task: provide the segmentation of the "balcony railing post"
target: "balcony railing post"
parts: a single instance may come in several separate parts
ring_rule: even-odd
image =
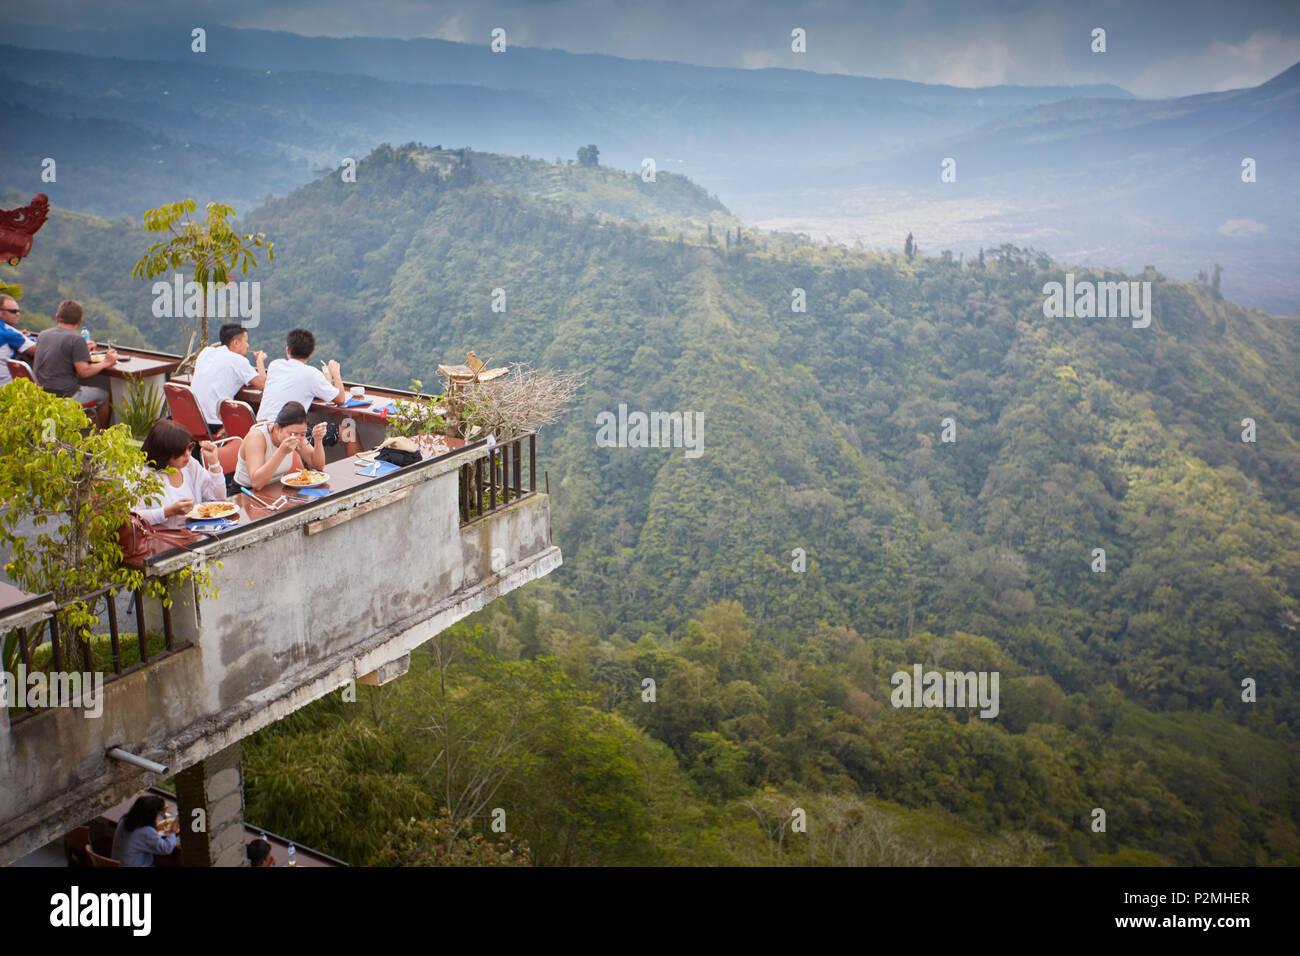
[[[162,607],[162,612],[165,640],[165,646],[168,651],[174,650],[174,635],[171,609],[164,600]]]
[[[469,520],[469,468],[468,464],[461,464],[460,469],[460,473],[459,488],[455,490],[460,497],[460,523],[463,524]]]
[[[516,494],[516,498],[522,496],[523,490],[521,474],[522,468],[522,439],[518,438],[513,442],[513,453],[512,457],[514,468],[513,477],[514,487]]]
[[[28,642],[27,629],[23,627],[18,629],[19,637],[19,645],[20,655],[28,672],[32,671],[32,649]],[[44,625],[43,623],[40,630],[44,630]]]
[[[496,506],[497,485],[496,481],[497,475],[497,459],[499,448],[494,446],[489,449],[488,461],[489,481],[488,487],[489,503],[488,510],[494,510]]]
[[[63,664],[63,652],[60,639],[60,631],[58,623],[58,614],[57,609],[49,618],[49,625],[51,638],[52,652],[52,659],[54,663],[54,669],[61,672],[64,669]]]
[[[148,662],[147,637],[143,589],[134,592],[135,598],[140,660],[143,664]]]
[[[482,461],[481,457],[474,462],[474,495],[475,493],[474,508],[475,516],[480,516],[483,512],[483,493],[482,470]]]
[[[122,670],[119,629],[115,599],[116,592],[109,592],[106,596],[107,611],[109,619],[110,630],[111,657],[114,674],[121,674]]]
[[[508,443],[503,446],[502,475],[503,499],[503,505],[508,504],[510,500],[511,483],[510,485],[511,452],[513,443]]]
[[[535,471],[536,461],[536,432],[529,435],[529,489],[531,493],[536,491]]]

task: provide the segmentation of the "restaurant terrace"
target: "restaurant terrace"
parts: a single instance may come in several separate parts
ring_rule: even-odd
[[[559,567],[562,552],[551,543],[549,498],[537,467],[537,435],[531,431],[500,441],[488,434],[471,441],[443,434],[418,437],[419,460],[402,468],[378,466],[373,458],[395,404],[429,397],[348,382],[359,394],[350,408],[316,401],[309,411],[311,422],[347,417],[356,421],[362,456],[347,456],[341,444],[328,450],[325,479],[314,497],[279,482],[229,497],[238,510],[225,529],[196,533],[184,547],[159,547],[138,560],[138,567],[170,595],[170,605],[143,592],[89,594],[100,621],[93,633],[64,633],[52,595],[30,594],[0,580],[0,636],[18,640],[23,673],[92,675],[78,706],[52,706],[49,699],[0,708],[0,862],[6,865],[100,817],[121,814],[125,800],[171,776],[176,780],[175,808],[184,821],[203,809],[207,830],[181,840],[185,865],[244,865],[245,830],[239,741],[316,699],[356,684],[381,685],[407,672],[411,650],[497,598]],[[166,389],[171,416],[189,427],[185,377],[175,376],[178,356],[117,347],[124,360],[100,382],[119,397],[131,374]],[[205,568],[216,589],[206,596],[182,572]],[[448,382],[481,380],[483,370],[453,365]],[[261,396],[244,391],[235,398],[254,409]]]

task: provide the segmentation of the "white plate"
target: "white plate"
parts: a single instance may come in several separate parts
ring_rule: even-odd
[[[281,479],[281,483],[284,488],[296,490],[306,488],[311,488],[326,484],[330,480],[328,475],[314,482],[302,484],[298,483],[289,484],[284,481],[285,478],[294,477],[302,473],[294,470],[285,474]]]
[[[223,518],[231,518],[237,516],[239,512],[239,506],[232,502],[228,503],[224,502],[207,502],[206,505],[221,505],[226,509],[223,513],[206,517],[202,516],[199,509],[202,505],[197,506],[185,515],[192,520],[217,520]]]

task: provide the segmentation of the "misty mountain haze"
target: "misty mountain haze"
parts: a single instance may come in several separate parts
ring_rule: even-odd
[[[55,202],[105,215],[137,215],[149,201],[130,187],[99,190],[85,164],[116,164],[147,186],[172,179],[177,190],[196,178],[244,211],[384,142],[419,142],[568,161],[585,142],[599,145],[602,163],[636,171],[649,156],[660,170],[688,175],[749,224],[892,250],[912,231],[921,248],[966,254],[1005,242],[1037,246],[1062,259],[1133,269],[1150,264],[1187,279],[1220,263],[1224,289],[1242,302],[1290,314],[1300,301],[1300,281],[1285,265],[1298,252],[1286,226],[1300,214],[1300,190],[1278,174],[1300,156],[1300,72],[1296,67],[1257,88],[1155,101],[1139,100],[1117,86],[961,88],[784,69],[743,70],[516,47],[499,56],[483,45],[436,40],[337,39],[212,26],[201,56],[177,30],[71,31],[16,26],[0,56],[11,135],[0,153],[9,169],[34,170],[43,156],[63,154],[64,179],[46,189]],[[1239,180],[1244,157],[1254,158],[1269,188]],[[31,173],[7,176],[4,186],[32,192],[44,188]],[[97,149],[72,148],[93,121]],[[940,182],[940,162],[955,159],[956,182]],[[35,47],[75,52],[55,57]]]

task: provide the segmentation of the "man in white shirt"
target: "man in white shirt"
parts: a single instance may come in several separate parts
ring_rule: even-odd
[[[301,328],[292,330],[286,334],[286,358],[272,362],[268,369],[263,397],[256,416],[256,421],[275,421],[281,409],[289,402],[297,402],[310,411],[313,400],[318,399],[344,404],[350,398],[342,381],[339,363],[332,359],[327,363],[328,375],[307,364],[315,348],[315,337],[310,331]],[[340,430],[340,424],[332,421],[325,424],[323,445],[335,446],[341,438],[346,444],[349,456],[360,451],[355,426],[351,419],[345,419]]]
[[[197,358],[191,387],[204,419],[214,431],[221,427],[219,407],[222,400],[232,398],[245,386],[261,390],[266,384],[265,352],[255,352],[256,368],[248,361],[249,343],[247,330],[238,323],[227,323],[220,329],[220,344],[205,348]]]
[[[275,360],[268,368],[264,393],[256,417],[257,421],[274,421],[281,408],[290,401],[297,402],[309,411],[315,399],[328,400],[341,405],[349,399],[343,384],[338,363],[332,359],[328,364],[329,377],[307,363],[315,349],[314,335],[306,329],[292,329],[286,336],[286,358]]]

